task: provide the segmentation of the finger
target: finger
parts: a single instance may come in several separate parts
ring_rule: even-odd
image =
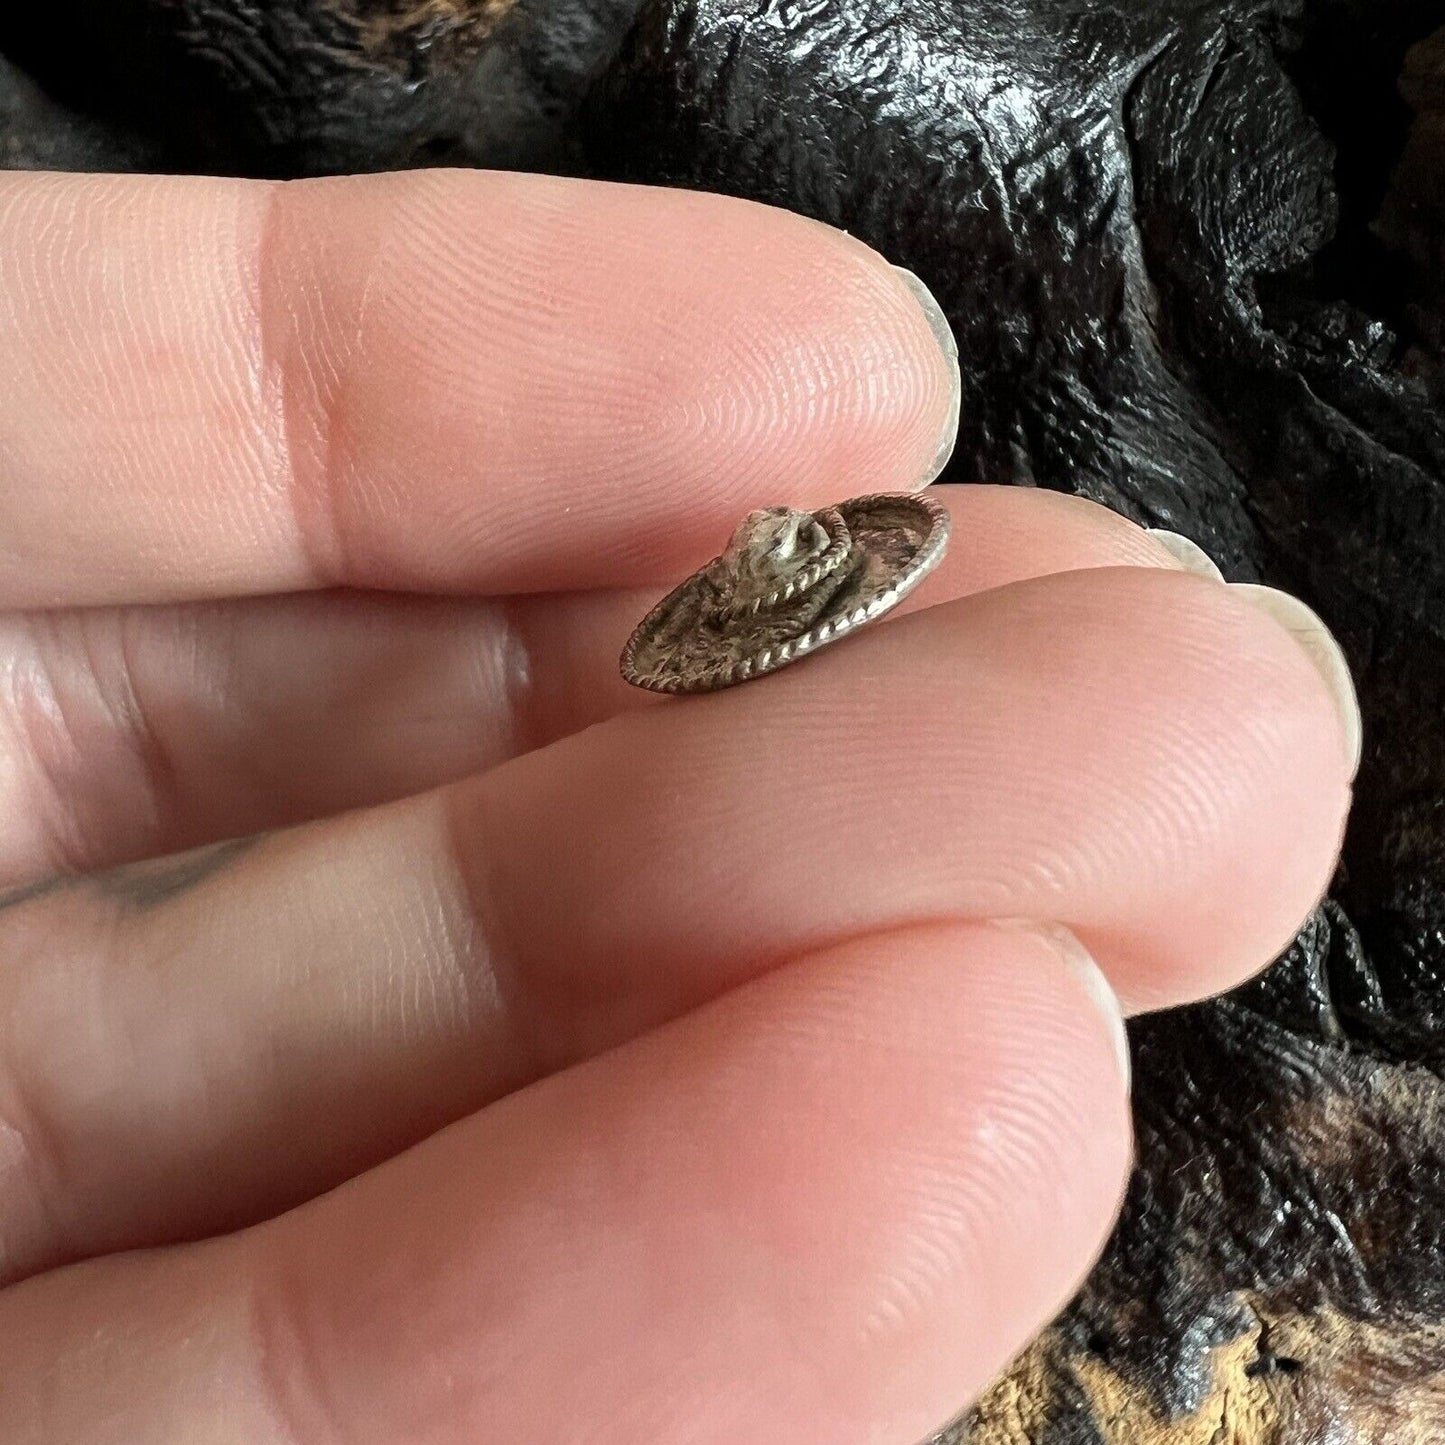
[[[276,184],[204,178],[8,174],[0,185],[0,605],[53,606],[289,591],[332,584],[412,590],[549,591],[663,578],[746,511],[784,496],[817,506],[836,499],[842,478],[867,478],[862,490],[906,488],[929,480],[956,423],[957,369],[904,276],[846,234],[780,211],[717,196],[521,175],[450,170]]]
[[[52,871],[86,871],[398,798],[486,768],[650,699],[621,681],[616,658],[630,629],[655,601],[656,591],[623,590],[497,600],[400,598],[371,593],[301,595],[169,608],[87,609],[0,619],[0,652],[11,660],[11,685],[0,697],[0,738],[11,762],[0,778],[0,879],[17,884]],[[907,601],[920,607],[1042,573],[1108,565],[1175,566],[1174,559],[1139,527],[1095,504],[1027,488],[946,487],[956,542],[935,577]]]
[[[15,1444],[244,1439],[257,1445],[459,1445],[481,1439],[632,1445],[639,1440],[792,1444],[801,1439],[915,1442],[967,1401],[1068,1297],[1102,1243],[1120,1195],[1128,1157],[1127,1112],[1112,1030],[1079,973],[1037,932],[983,927],[934,927],[847,943],[799,960],[628,1046],[513,1096],[304,1210],[236,1239],[193,1249],[107,1260],[23,1285],[0,1298],[0,1341],[11,1386],[0,1395],[0,1433]]]
[[[326,1188],[488,1100],[605,1049],[826,941],[943,917],[1056,919],[1080,934],[1130,1004],[1176,1004],[1237,982],[1280,951],[1326,887],[1340,840],[1350,773],[1338,721],[1319,675],[1286,631],[1227,588],[1166,570],[1120,568],[1050,576],[926,610],[750,687],[624,715],[451,788],[233,849],[76,883],[0,914],[0,1117],[9,1121],[9,1167],[0,1170],[11,1269],[241,1224]]]

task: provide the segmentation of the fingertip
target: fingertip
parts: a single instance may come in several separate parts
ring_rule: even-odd
[[[938,923],[840,943],[786,964],[670,1025],[533,1088],[442,1134],[347,1189],[267,1227],[295,1279],[286,1325],[305,1367],[279,1386],[287,1418],[393,1439],[419,1417],[433,1421],[437,1440],[471,1440],[476,1432],[552,1439],[585,1414],[600,1445],[647,1438],[708,1441],[919,1438],[981,1388],[1070,1295],[1101,1247],[1119,1204],[1131,1154],[1127,1105],[1106,1013],[1052,938],[1033,929]],[[506,1371],[477,1365],[505,1357]]]
[[[796,979],[764,981],[783,1038],[799,1037],[782,995],[794,987],[826,1002],[829,1027],[815,1035],[829,1085],[814,1095],[804,1073],[788,1090],[799,1101],[798,1175],[769,1180],[763,1209],[796,1214],[795,1256],[831,1283],[826,1320],[799,1318],[794,1325],[832,1355],[835,1371],[813,1412],[835,1409],[839,1427],[865,1439],[885,1422],[916,1439],[975,1395],[1073,1294],[1107,1240],[1123,1196],[1133,1151],[1126,1064],[1121,1064],[1122,1023],[1110,988],[1076,939],[1053,924],[1014,921],[1006,924],[942,922],[844,943],[799,962]],[[823,1147],[806,1145],[814,1109],[836,1120]],[[800,1413],[788,1440],[811,1423]]]
[[[898,618],[950,600],[1018,582],[1071,571],[1126,566],[1178,571],[1180,562],[1135,522],[1092,500],[1048,489],[984,483],[935,484],[929,494],[948,508],[953,524],[953,543],[926,585],[910,593],[892,616]]]
[[[1348,660],[1340,644],[1320,617],[1300,599],[1280,589],[1250,584],[1234,584],[1233,595],[1244,600],[1280,625],[1297,644],[1324,684],[1335,714],[1343,754],[1347,761],[1349,782],[1353,782],[1361,761],[1363,728],[1361,711]]]
[[[338,394],[348,473],[323,480],[364,572],[429,541],[428,556],[396,557],[396,574],[465,564],[467,546],[486,536],[488,575],[465,580],[503,591],[665,580],[717,547],[748,509],[773,504],[820,506],[855,493],[907,489],[933,469],[956,405],[956,372],[914,290],[881,257],[843,233],[751,201],[659,188],[460,174],[396,188],[383,219],[368,215],[361,225],[385,228],[386,271],[373,266],[356,327],[331,330],[357,339]],[[434,538],[413,505],[419,474],[437,486]],[[521,509],[531,509],[532,527],[514,525]],[[346,205],[365,207],[361,183]]]
[[[1313,629],[1318,619],[1294,599],[1269,589],[1222,584],[1203,571],[1159,584],[1154,616],[1175,631],[1182,665],[1192,677],[1194,758],[1180,767],[1171,805],[1184,849],[1177,858],[1191,884],[1190,893],[1129,928],[1084,926],[1085,941],[1104,961],[1129,1014],[1173,1006],[1227,991],[1262,971],[1289,946],[1325,894],[1335,873],[1348,820],[1359,730],[1349,715],[1353,694],[1336,644],[1326,667]]]
[[[945,394],[946,404],[939,428],[936,448],[914,483],[913,490],[920,490],[929,485],[941,474],[951,457],[956,445],[961,413],[961,373],[958,346],[949,320],[932,292],[917,274],[901,266],[895,266],[894,270],[917,302],[935,342],[947,377]]]

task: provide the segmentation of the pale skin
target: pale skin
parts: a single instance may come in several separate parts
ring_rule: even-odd
[[[776,676],[707,698],[656,701],[620,682],[616,654],[635,620],[757,508],[914,487],[925,474],[950,408],[947,370],[914,297],[880,256],[829,228],[729,199],[503,175],[439,173],[302,183],[0,176],[0,881],[0,1418],[6,1445],[456,1445],[484,1440],[532,1445],[912,1445],[968,1402],[1069,1296],[1109,1232],[1130,1162],[1127,1092],[1107,1014],[1052,926],[1083,943],[1128,1011],[1196,1000],[1253,974],[1287,942],[1330,881],[1348,805],[1351,759],[1328,688],[1284,628],[1223,585],[1188,573],[1141,528],[1083,501],[1020,489],[950,487],[951,555],[896,616]]]

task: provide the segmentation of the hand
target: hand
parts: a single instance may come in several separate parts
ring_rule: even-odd
[[[911,1444],[965,1403],[1067,1298],[1109,1231],[1130,1155],[1117,1011],[1194,999],[1246,977],[1286,943],[1330,879],[1354,770],[1340,694],[1255,596],[1188,573],[1148,533],[1085,502],[1024,489],[951,488],[952,554],[900,616],[761,682],[695,700],[654,702],[618,680],[617,650],[648,604],[718,547],[748,509],[920,485],[931,473],[954,406],[953,370],[905,280],[865,247],[820,225],[731,199],[454,171],[305,183],[6,175],[0,183],[0,655],[4,656],[0,948],[0,1436],[10,1445],[289,1445]]]

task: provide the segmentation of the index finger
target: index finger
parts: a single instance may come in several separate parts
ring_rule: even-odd
[[[437,171],[276,184],[224,178],[0,175],[0,607],[70,605],[286,591],[334,584],[414,590],[520,591],[660,581],[679,571],[754,505],[822,505],[846,494],[923,485],[952,441],[958,370],[906,276],[847,235],[788,213],[725,197],[504,173]]]

